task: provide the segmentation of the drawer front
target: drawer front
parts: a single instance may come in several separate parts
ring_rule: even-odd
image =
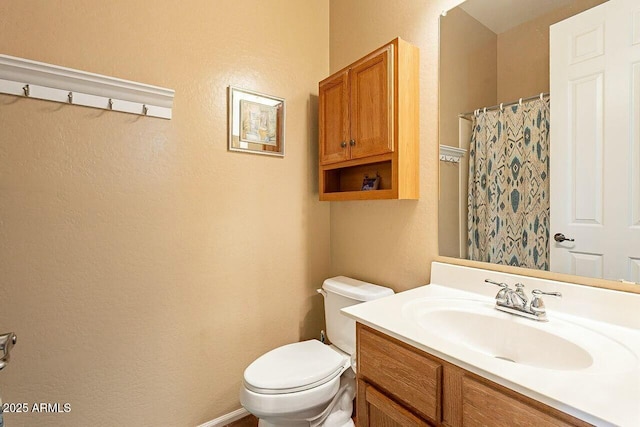
[[[462,388],[463,400],[462,404],[463,416],[463,427],[479,426],[508,427],[520,426],[525,427],[551,427],[590,426],[588,424],[548,407],[547,411],[540,410],[518,399],[464,375],[462,382]],[[517,394],[512,392],[514,396]]]
[[[386,396],[382,393],[371,386],[366,386],[365,397],[367,408],[368,427],[430,427],[428,423],[417,417],[409,411]]]
[[[385,336],[365,326],[358,324],[358,374],[415,410],[420,414],[435,422],[440,422],[440,410],[442,365],[426,357],[424,353],[409,348],[403,344],[391,338]]]

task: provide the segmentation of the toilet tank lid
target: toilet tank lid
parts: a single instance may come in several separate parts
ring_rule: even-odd
[[[370,301],[394,294],[393,290],[389,288],[358,280],[344,276],[336,276],[325,280],[323,284],[323,289],[328,292],[330,292],[359,301]]]

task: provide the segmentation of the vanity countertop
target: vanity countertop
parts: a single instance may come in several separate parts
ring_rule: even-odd
[[[632,294],[484,270],[438,263],[432,263],[432,284],[343,309],[343,313],[359,322],[442,359],[571,415],[598,426],[640,426],[640,326],[640,294]],[[467,343],[430,329],[428,324],[419,325],[410,315],[408,308],[418,304],[426,308],[458,301],[471,302],[484,310],[492,309],[497,288],[483,283],[486,278],[505,282],[512,286],[517,282],[525,283],[528,294],[533,288],[564,293],[561,300],[546,299],[549,322],[540,322],[499,312],[501,316],[506,316],[506,323],[494,334],[509,334],[511,326],[525,326],[512,330],[540,333],[562,334],[565,327],[568,339],[585,346],[593,357],[593,364],[572,369],[554,369],[503,360],[469,347]],[[614,359],[607,343],[621,350],[623,364]],[[528,336],[519,336],[518,340],[528,340]],[[600,343],[586,342],[595,340],[603,339]]]

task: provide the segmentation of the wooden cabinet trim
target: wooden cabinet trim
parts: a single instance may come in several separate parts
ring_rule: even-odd
[[[357,337],[357,363],[358,371],[357,410],[360,415],[366,402],[362,393],[363,388],[375,388],[378,392],[387,393],[397,403],[415,411],[415,415],[423,416],[426,420],[442,426],[456,427],[484,425],[499,426],[498,422],[491,418],[493,410],[511,416],[500,415],[506,420],[504,426],[536,427],[541,426],[563,426],[588,427],[590,424],[554,408],[450,363],[439,358],[362,324],[357,323],[356,333]],[[441,390],[436,417],[432,417],[417,408],[398,391],[390,388],[388,384],[380,384],[380,377],[367,371],[367,360],[369,356],[363,355],[361,344],[363,339],[367,340],[371,335],[386,341],[397,348],[411,352],[434,364],[439,365]],[[361,426],[371,425],[365,417]],[[514,416],[512,412],[519,413],[520,417]],[[362,368],[363,359],[365,364],[363,373]],[[367,351],[366,344],[363,349]]]
[[[401,345],[388,339],[385,335],[361,325],[359,336],[358,352],[359,356],[358,373],[363,379],[394,396],[423,417],[435,422],[440,422],[441,400],[442,368],[440,363],[425,357],[414,348]]]
[[[350,137],[349,132],[350,115],[349,96],[349,83],[348,74],[345,72],[333,76],[329,79],[319,85],[319,102],[318,115],[319,123],[325,124],[319,127],[319,160],[321,165],[345,161],[349,159],[349,146],[341,147],[342,142],[348,143]],[[327,135],[330,128],[333,134],[339,134],[338,139],[333,135]],[[331,152],[327,152],[327,148],[331,148]],[[329,118],[334,119],[329,124]],[[336,95],[329,97],[329,93]],[[329,105],[330,100],[335,102]],[[332,114],[327,114],[329,109]]]
[[[369,59],[351,67],[349,71],[350,117],[350,137],[354,145],[350,147],[350,159],[358,159],[393,152],[394,144],[393,125],[394,121],[393,72],[394,63],[393,52],[393,43],[379,51]],[[373,83],[363,85],[366,90],[363,97],[374,102],[361,102],[360,86],[359,82],[362,75],[371,75],[375,78]]]
[[[492,420],[491,416],[504,414],[509,416],[504,426],[507,427],[512,425],[538,427],[563,427],[567,426],[584,427],[590,427],[590,424],[540,402],[522,395],[512,390],[477,375],[463,371],[462,386],[462,425],[469,425],[476,424],[471,421],[476,415],[476,409],[483,409],[490,408],[489,416],[485,415],[483,419]],[[491,421],[492,425],[497,425],[496,421]]]
[[[416,416],[402,406],[375,389],[374,387],[367,387],[365,399],[368,404],[379,409],[400,426],[405,427],[428,427],[429,424]]]
[[[398,38],[319,82],[320,99],[319,104],[319,200],[419,199],[419,53],[418,48]],[[331,124],[331,130],[326,129],[323,95],[322,89],[324,85],[335,84],[336,77],[347,75],[347,87],[349,107],[349,122],[344,135],[348,135],[347,142],[354,138],[356,145],[352,148],[350,144],[341,151],[336,149],[335,138],[331,136],[328,150],[324,148],[326,134],[336,135],[338,124]],[[360,111],[352,105],[355,97],[352,93],[355,85],[348,75],[356,75],[359,70],[380,61],[385,62],[384,67],[379,68],[379,76],[385,75],[386,88],[378,89],[371,89],[374,98],[387,100],[381,105]],[[346,181],[352,182],[355,178],[350,171],[342,171],[343,168],[349,168],[353,163],[364,164],[379,162],[382,156],[387,156],[392,165],[390,178],[384,180],[386,186],[379,190],[363,192],[359,189],[343,188],[342,183]],[[366,136],[365,144],[351,127],[358,122],[360,113],[367,118],[363,131]],[[340,173],[327,174],[326,171],[340,169]],[[332,102],[338,105],[337,94]],[[385,139],[377,135],[389,135]],[[335,123],[341,120],[331,118]]]

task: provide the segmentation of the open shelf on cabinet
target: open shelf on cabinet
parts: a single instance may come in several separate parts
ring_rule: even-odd
[[[353,200],[376,199],[388,199],[397,197],[397,193],[393,189],[393,185],[392,160],[356,165],[348,167],[326,168],[322,171],[322,183],[321,200]],[[362,191],[364,176],[375,177],[377,174],[380,178],[379,186],[377,190]]]

